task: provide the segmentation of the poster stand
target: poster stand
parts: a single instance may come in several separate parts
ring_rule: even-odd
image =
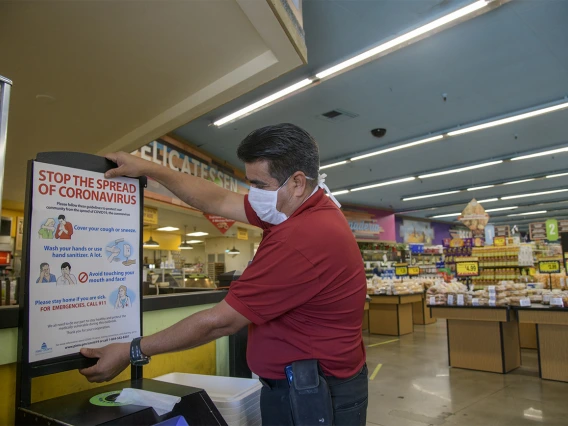
[[[19,299],[19,326],[15,416],[17,425],[37,424],[60,425],[80,424],[85,425],[111,424],[152,425],[176,416],[183,416],[193,424],[226,424],[206,392],[199,389],[142,378],[142,367],[131,366],[130,380],[51,399],[32,403],[32,386],[34,378],[87,367],[95,364],[97,360],[84,357],[78,351],[81,345],[74,345],[72,350],[77,352],[35,361],[30,358],[30,339],[32,327],[39,326],[30,320],[32,306],[30,296],[33,292],[54,293],[58,291],[54,280],[49,278],[49,268],[47,279],[31,277],[31,258],[36,242],[32,244],[32,235],[37,238],[37,229],[32,229],[34,209],[34,166],[55,169],[61,167],[76,171],[77,175],[98,173],[102,175],[117,165],[102,157],[83,153],[67,152],[38,153],[36,160],[28,161],[25,208],[22,269]],[[114,400],[121,390],[129,387],[182,397],[170,413],[159,416],[151,407],[145,406],[115,404]],[[136,207],[130,207],[139,222],[138,235],[133,235],[129,241],[138,241],[138,253],[132,253],[133,257],[137,255],[138,262],[124,263],[133,271],[138,268],[137,296],[142,296],[142,279],[143,237],[142,233],[144,188],[146,184],[146,177],[122,179],[138,184]],[[138,308],[138,312],[128,311],[129,326],[135,325],[142,336],[142,304],[140,299],[138,303],[131,303],[130,309]],[[90,309],[73,309],[74,318],[82,319]],[[93,405],[92,400],[105,392],[101,405]],[[74,285],[74,289],[85,288],[93,283]],[[43,287],[29,287],[38,283]],[[72,284],[78,284],[74,275]],[[46,355],[42,352],[44,343],[40,351],[41,356]],[[84,282],[79,274],[79,282]]]

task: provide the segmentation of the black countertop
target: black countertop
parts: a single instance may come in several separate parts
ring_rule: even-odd
[[[143,312],[155,311],[160,310],[203,305],[208,304],[218,303],[224,299],[228,292],[227,290],[212,290],[210,291],[203,291],[179,294],[169,294],[154,296],[147,296],[142,299],[142,304]],[[17,306],[0,306],[0,329],[11,328],[18,328],[18,313],[19,307]]]

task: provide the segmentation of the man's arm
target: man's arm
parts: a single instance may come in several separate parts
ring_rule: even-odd
[[[245,223],[249,223],[244,208],[244,196],[222,188],[212,182],[184,173],[178,172],[157,164],[139,158],[127,153],[120,152],[106,155],[106,158],[118,164],[117,168],[110,170],[104,175],[108,178],[122,176],[137,177],[145,175],[157,181],[171,191],[179,198],[191,206],[204,212],[218,215]]]
[[[146,337],[141,340],[141,350],[145,355],[150,356],[193,348],[227,335],[233,334],[251,322],[224,301],[212,308],[199,312],[188,317],[162,331]],[[123,371],[130,363],[130,343],[116,343],[100,348],[91,349],[87,348],[81,348],[81,354],[89,358],[99,358],[97,364],[91,367],[79,371],[91,382],[102,382],[111,380]]]

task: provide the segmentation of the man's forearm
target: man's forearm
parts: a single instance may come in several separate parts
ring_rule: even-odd
[[[241,198],[244,196],[232,192],[220,187],[212,182],[184,173],[177,172],[165,167],[148,162],[146,175],[154,179],[166,187],[179,198],[188,204],[195,208],[205,212],[228,216],[234,219],[242,221],[247,219],[242,217],[237,217],[231,212],[229,207],[231,203],[235,203],[235,197]]]
[[[141,348],[143,353],[148,356],[153,356],[159,354],[184,350],[199,346],[224,336],[231,334],[233,331],[230,327],[223,325],[213,313],[211,308],[192,315],[162,331],[143,338],[141,342]]]

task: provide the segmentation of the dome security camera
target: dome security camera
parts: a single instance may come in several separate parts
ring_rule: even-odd
[[[374,137],[381,138],[386,135],[387,130],[383,128],[376,128],[371,130],[371,133]]]

